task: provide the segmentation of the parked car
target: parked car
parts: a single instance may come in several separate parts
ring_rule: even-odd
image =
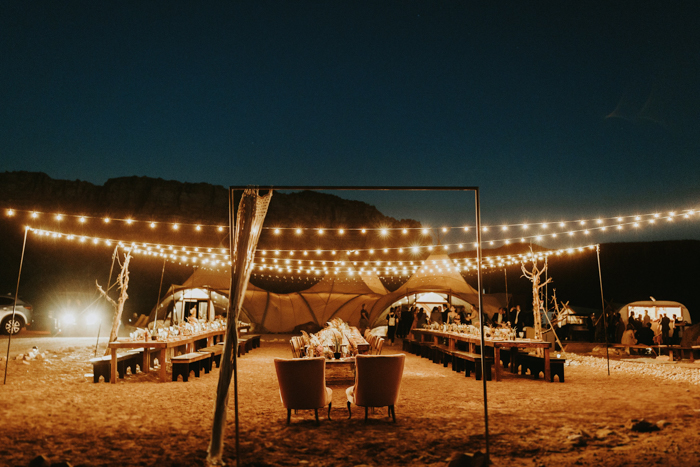
[[[15,311],[14,322],[13,317],[14,296],[10,294],[0,296],[0,333],[5,335],[16,334],[24,327],[31,325],[33,321],[33,307],[28,303],[20,299],[17,300]]]

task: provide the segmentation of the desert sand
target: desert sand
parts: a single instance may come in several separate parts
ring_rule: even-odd
[[[96,348],[93,339],[24,338],[20,336],[12,340],[6,385],[0,385],[0,466],[25,466],[38,455],[73,465],[205,465],[219,370],[186,382],[158,382],[155,373],[128,375],[116,384],[92,383],[90,359]],[[507,373],[503,381],[487,383],[491,459],[494,465],[506,466],[633,465],[700,465],[700,385],[700,365],[645,362],[635,364],[613,359],[609,377],[604,359],[569,354],[565,383],[536,381]],[[298,411],[287,426],[272,360],[276,357],[291,358],[287,336],[265,335],[261,347],[241,357],[239,375],[241,446],[241,466],[285,465],[322,466],[445,465],[455,453],[485,451],[483,383],[407,353],[400,402],[396,407],[397,424],[388,419],[386,409],[376,409],[365,425],[362,408],[354,408],[352,420],[347,418],[345,385],[333,386],[332,421],[325,419],[316,427],[312,411]],[[233,399],[231,395],[224,460],[235,466]],[[644,419],[661,427],[657,432],[638,432],[629,428],[631,419]],[[16,358],[36,345],[45,358],[24,363]],[[401,352],[400,343],[384,349],[384,353]],[[0,339],[0,349],[5,355],[7,337]],[[102,354],[107,343],[101,341],[97,353]]]

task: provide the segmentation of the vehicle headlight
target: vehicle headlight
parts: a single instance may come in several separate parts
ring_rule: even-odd
[[[64,324],[71,325],[76,323],[76,318],[74,314],[69,312],[67,312],[62,315],[62,320]]]
[[[98,314],[93,312],[88,314],[85,319],[87,325],[92,325],[98,322],[99,320]]]

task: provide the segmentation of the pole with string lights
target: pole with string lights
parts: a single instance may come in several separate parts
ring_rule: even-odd
[[[3,384],[6,385],[7,373],[7,369],[9,365],[9,354],[12,336],[15,332],[15,319],[17,302],[21,275],[23,263],[26,247],[27,236],[29,231],[28,225],[25,229],[22,251],[21,255],[18,275],[16,289],[13,306],[13,311],[11,320],[9,324],[10,327],[9,332],[4,375],[4,379]],[[19,332],[19,329],[16,331]]]
[[[610,366],[609,353],[607,320],[603,290],[602,274],[601,270],[600,255],[600,245],[596,245],[596,250],[598,267],[601,298],[603,314],[605,334],[606,350],[607,367],[608,375],[610,375]]]

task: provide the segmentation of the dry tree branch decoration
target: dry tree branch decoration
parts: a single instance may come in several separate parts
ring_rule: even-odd
[[[547,271],[548,266],[546,257],[544,260],[544,266],[540,269],[538,266],[538,260],[531,250],[532,266],[531,270],[526,269],[525,263],[520,264],[524,276],[532,282],[533,303],[533,311],[535,335],[535,339],[542,339],[542,333],[541,312],[543,308],[541,293],[541,289],[553,280],[549,277],[546,281],[542,282],[540,276]],[[538,354],[543,350],[538,349]]]
[[[98,290],[108,302],[110,302],[115,308],[115,312],[110,335],[109,342],[116,341],[117,337],[125,302],[128,298],[127,292],[129,283],[129,271],[128,269],[131,258],[131,252],[129,249],[124,256],[124,262],[119,262],[121,269],[117,279],[120,293],[117,302],[110,298],[96,280],[96,283]],[[109,347],[106,351],[105,355],[110,353]]]

